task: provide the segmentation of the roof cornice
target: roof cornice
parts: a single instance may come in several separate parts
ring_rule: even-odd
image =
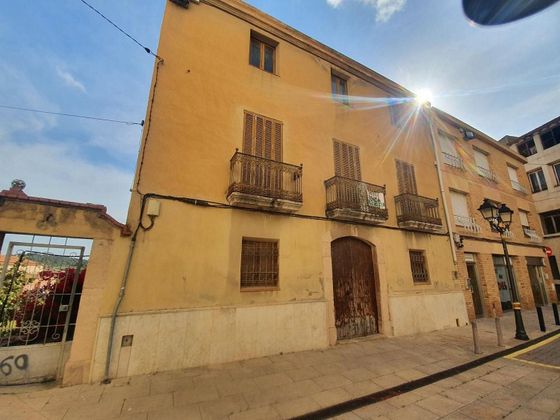
[[[391,95],[398,97],[415,97],[414,93],[395,82],[352,59],[308,36],[250,5],[242,1],[236,0],[201,0],[201,2],[216,8],[234,16],[276,37],[308,52],[328,62],[342,70],[372,84]]]

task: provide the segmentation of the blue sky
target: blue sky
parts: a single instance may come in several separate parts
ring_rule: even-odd
[[[433,103],[497,139],[506,134],[520,135],[560,114],[560,4],[525,20],[500,27],[483,28],[470,25],[463,17],[460,0],[249,0],[251,4],[412,90],[430,88],[435,96]],[[0,17],[0,104],[82,114],[138,122],[144,118],[154,59],[77,0],[59,0],[51,2],[22,1],[4,3]],[[139,127],[25,113],[0,109],[0,188],[6,188],[14,177],[27,181],[26,192],[31,195],[105,204],[111,214],[122,221],[125,217],[141,131]],[[89,0],[92,4],[150,48],[156,49],[165,1],[113,0]]]

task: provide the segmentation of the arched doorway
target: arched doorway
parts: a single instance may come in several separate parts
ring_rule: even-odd
[[[337,339],[344,339],[369,335],[378,332],[377,308],[374,265],[372,247],[361,240],[351,237],[344,237],[335,240],[331,244],[332,269],[333,273],[333,284],[335,311],[335,323],[337,330]]]

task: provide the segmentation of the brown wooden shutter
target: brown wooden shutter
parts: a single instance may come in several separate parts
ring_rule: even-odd
[[[243,152],[252,155],[278,161],[282,161],[282,123],[265,117],[245,111],[243,143]]]
[[[253,152],[254,125],[255,116],[251,113],[245,112],[244,130],[243,139],[243,145],[242,149],[243,153],[250,154],[254,153]]]
[[[335,175],[358,180],[361,180],[361,171],[359,153],[359,148],[353,145],[334,140],[333,145],[335,169]]]
[[[414,168],[414,166],[408,163],[402,161],[396,160],[397,168],[397,174],[399,190],[400,194],[404,194],[406,193],[413,194],[417,195],[417,189]]]

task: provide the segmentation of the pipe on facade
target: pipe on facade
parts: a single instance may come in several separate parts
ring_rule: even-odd
[[[424,107],[430,128],[430,135],[435,157],[435,163],[443,206],[446,222],[447,224],[451,250],[454,264],[457,265],[457,257],[451,224],[445,191],[441,169],[440,154],[434,124],[435,116],[430,104]]]

